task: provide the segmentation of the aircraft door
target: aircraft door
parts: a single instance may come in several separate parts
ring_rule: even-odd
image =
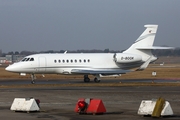
[[[39,57],[39,70],[37,71],[41,72],[45,72],[46,70],[46,58],[44,57]]]

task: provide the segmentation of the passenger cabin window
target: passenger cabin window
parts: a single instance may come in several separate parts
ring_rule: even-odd
[[[65,59],[61,60],[60,59],[58,60],[54,60],[54,63],[62,63],[60,62],[64,63],[66,62],[67,63],[74,63],[72,62],[77,63],[79,61],[79,63],[85,62],[84,63],[88,62],[89,64],[90,60],[91,59],[83,59],[83,60],[81,59],[77,60],[78,59],[73,60],[73,59],[68,60],[70,59],[63,60]],[[30,59],[30,61],[34,61],[34,58],[24,58],[22,61],[28,61]]]

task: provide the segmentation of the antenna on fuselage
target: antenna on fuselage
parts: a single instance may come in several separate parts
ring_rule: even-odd
[[[66,54],[68,52],[66,51],[63,53]]]

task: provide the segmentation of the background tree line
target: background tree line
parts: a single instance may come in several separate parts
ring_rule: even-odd
[[[34,51],[23,51],[19,52],[17,51],[13,52],[13,51],[7,53],[3,53],[2,52],[1,57],[5,57],[7,55],[28,55],[42,53],[64,53],[66,50],[58,50],[60,51],[54,50],[49,50],[45,51],[42,51],[38,52]],[[154,50],[152,51],[155,56],[180,56],[180,48],[175,48],[177,49],[165,50]],[[119,53],[123,51],[125,50],[120,51],[116,50],[111,50],[107,49],[101,50],[93,49],[91,50],[67,50],[67,52],[68,53]]]

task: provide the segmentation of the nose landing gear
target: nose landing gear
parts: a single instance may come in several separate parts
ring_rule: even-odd
[[[33,74],[31,74],[31,84],[35,84],[35,82],[36,76]]]

